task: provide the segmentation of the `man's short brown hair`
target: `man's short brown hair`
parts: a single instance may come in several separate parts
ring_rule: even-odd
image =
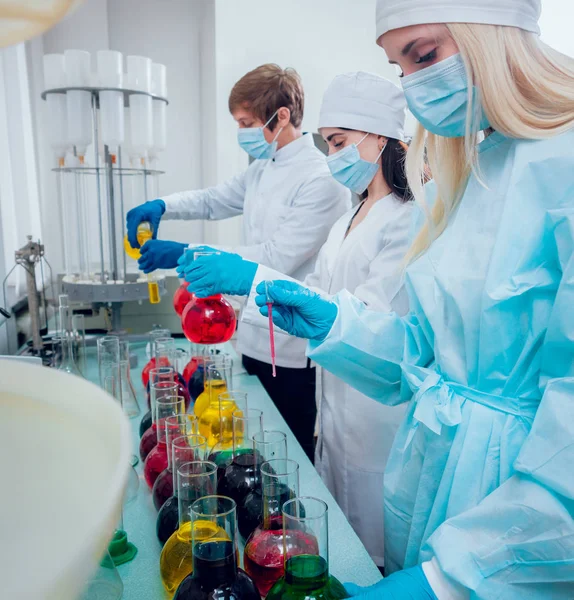
[[[231,113],[238,108],[249,110],[252,114],[263,122],[267,122],[279,108],[286,107],[291,111],[290,122],[295,128],[301,127],[304,111],[304,92],[300,76],[294,69],[290,68],[283,69],[276,64],[264,64],[244,75],[234,86],[229,97],[229,109]],[[269,125],[270,130],[274,129],[277,122],[277,116]]]

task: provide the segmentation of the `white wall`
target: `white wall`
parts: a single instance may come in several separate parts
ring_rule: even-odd
[[[396,78],[395,68],[388,64],[384,51],[375,44],[375,0],[248,0],[216,0],[216,14],[217,114],[219,119],[217,132],[218,178],[228,178],[247,166],[247,158],[236,142],[236,126],[227,109],[228,95],[235,82],[248,71],[264,63],[274,62],[283,67],[294,67],[302,77],[306,95],[306,108],[303,126],[306,131],[317,131],[317,122],[322,95],[328,85],[337,74],[358,70],[370,71],[392,79]],[[239,242],[238,218],[208,228],[209,235],[222,243],[231,244]]]

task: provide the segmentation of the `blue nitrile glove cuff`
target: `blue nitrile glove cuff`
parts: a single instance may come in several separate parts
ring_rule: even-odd
[[[240,255],[224,252],[217,252],[216,254],[200,256],[184,267],[183,273],[188,284],[187,290],[201,298],[223,293],[232,295],[245,296],[249,294],[259,264],[243,259]]]
[[[260,307],[260,311],[263,316],[268,316],[267,300],[272,302],[273,323],[293,336],[322,342],[327,337],[337,317],[338,309],[336,304],[323,298],[318,294],[296,282],[280,280],[271,282],[261,282],[256,289],[257,295],[255,299],[256,304]]]
[[[361,587],[351,583],[346,583],[345,588],[351,597],[364,600],[438,600],[427,579],[421,566],[417,566],[401,571],[397,572],[385,578],[376,584],[368,587]]]

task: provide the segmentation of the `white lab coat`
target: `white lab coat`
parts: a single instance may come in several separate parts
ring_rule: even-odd
[[[383,473],[394,437],[405,411],[405,405],[393,407],[376,402],[352,388],[324,369],[318,368],[318,442],[315,459],[315,466],[375,562],[383,566]],[[375,203],[363,221],[345,237],[348,226],[357,208],[351,209],[336,222],[319,254],[315,271],[305,279],[304,283],[327,296],[346,289],[375,310],[392,310],[402,315],[408,313],[408,302],[401,275],[402,261],[409,245],[413,203],[403,203],[394,196],[390,195]],[[256,285],[262,280],[285,279],[284,275],[260,266],[257,272],[251,294],[244,310],[243,321],[266,327],[266,321],[259,313],[254,301]]]
[[[202,190],[181,192],[162,198],[167,206],[163,219],[203,219],[218,220],[243,214],[243,246],[224,249],[240,254],[246,259],[269,267],[300,280],[313,271],[319,250],[326,240],[332,226],[351,206],[351,193],[332,178],[325,157],[315,146],[311,134],[306,134],[277,151],[275,159],[254,161],[245,172],[220,185]],[[264,362],[270,362],[268,333],[244,322],[238,330],[237,349],[240,353]],[[305,341],[280,333],[276,340],[277,366],[300,368],[306,367]]]

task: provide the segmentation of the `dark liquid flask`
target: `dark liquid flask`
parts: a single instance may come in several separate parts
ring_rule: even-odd
[[[184,310],[186,306],[192,299],[192,295],[187,289],[187,284],[184,280],[174,294],[173,299],[173,303],[174,309],[177,315],[181,317]]]
[[[173,474],[171,469],[166,468],[165,470],[161,472],[154,483],[152,491],[152,498],[155,508],[159,511],[168,499],[173,496],[174,491]]]
[[[148,412],[144,414],[140,423],[139,430],[139,434],[140,438],[144,435],[146,431],[152,427],[152,422],[153,424],[151,410],[148,411]]]
[[[189,394],[193,402],[197,401],[196,400],[204,390],[205,384],[205,367],[204,363],[198,360],[198,364],[196,369],[189,380],[188,384],[188,388]]]
[[[261,482],[259,468],[261,464],[261,459],[252,451],[236,455],[231,463],[226,468],[224,473],[219,482],[218,490],[220,494],[232,498],[240,507],[248,494],[259,487]],[[240,519],[239,513],[237,518]]]
[[[190,380],[192,376],[198,368],[199,361],[199,357],[193,356],[184,368],[182,375],[185,382],[188,386]]]
[[[236,553],[232,542],[225,542],[221,541],[201,544],[194,552],[194,568],[193,573],[184,579],[175,593],[174,600],[260,600],[260,596],[254,583],[246,573],[237,567]]]
[[[178,501],[177,496],[172,496],[166,500],[159,510],[156,525],[156,534],[160,542],[163,546],[172,535],[177,531],[179,522],[178,511]]]
[[[182,329],[187,339],[192,343],[207,344],[219,344],[229,341],[235,332],[236,326],[235,311],[229,302],[220,294],[206,298],[198,298],[194,296],[184,309],[182,316]]]
[[[145,461],[150,453],[157,444],[157,432],[155,424],[152,423],[152,426],[145,431],[140,440],[139,451],[140,457],[142,461]]]
[[[348,594],[341,583],[329,573],[328,556],[328,535],[327,506],[322,500],[306,497],[290,500],[283,505],[283,524],[284,576],[275,582],[266,596],[267,600],[336,600],[347,598]]]

